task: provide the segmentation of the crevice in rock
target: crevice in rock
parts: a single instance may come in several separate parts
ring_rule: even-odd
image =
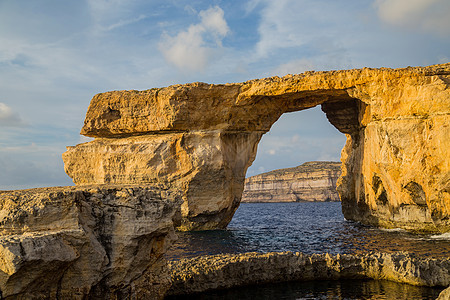
[[[362,101],[355,98],[348,97],[348,98],[335,99],[324,102],[321,106],[322,111],[326,114],[327,118],[332,125],[336,127],[339,131],[345,134],[354,134],[358,132],[361,126],[359,118],[360,108],[361,104],[357,103]]]
[[[403,188],[407,190],[415,204],[419,205],[420,206],[427,206],[426,196],[421,185],[413,181],[410,181],[409,183],[403,186]]]

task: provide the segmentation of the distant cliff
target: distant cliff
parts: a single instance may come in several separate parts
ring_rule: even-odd
[[[314,162],[308,162],[296,167],[276,170],[250,177],[245,180],[244,192],[242,198],[242,202],[286,202],[309,201],[339,201],[339,197],[336,188],[336,184],[341,172],[341,162],[331,162],[318,161]]]

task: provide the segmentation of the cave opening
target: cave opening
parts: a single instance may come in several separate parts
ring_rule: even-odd
[[[345,157],[345,147],[358,148],[358,151],[363,151],[363,147],[359,147],[360,140],[364,133],[364,116],[369,109],[365,103],[344,93],[337,92],[333,95],[323,91],[317,95],[284,95],[284,101],[288,102],[286,111],[271,127],[269,132],[263,135],[259,143],[255,159],[247,171],[243,194],[241,202],[301,202],[310,201],[314,202],[335,201],[341,201],[336,189],[337,181],[341,174],[345,175],[349,171],[358,173],[359,162],[353,165],[353,157],[341,162],[341,151]],[[356,182],[345,182],[350,187],[350,193],[342,193],[344,210],[351,210],[351,206],[358,202],[355,191]],[[358,181],[358,175],[354,176]]]

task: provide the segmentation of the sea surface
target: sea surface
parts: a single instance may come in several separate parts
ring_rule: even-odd
[[[168,259],[175,259],[214,254],[230,253],[287,251],[308,253],[356,254],[372,252],[383,252],[390,253],[404,251],[423,257],[440,258],[450,257],[450,234],[437,235],[429,234],[415,234],[399,229],[380,229],[345,220],[341,211],[341,202],[292,202],[290,203],[242,203],[236,212],[227,229],[222,230],[191,232],[178,232],[178,239],[168,253]]]
[[[443,288],[437,288],[421,287],[381,280],[341,280],[329,281],[325,280],[323,281],[289,282],[273,284],[242,287],[225,290],[211,291],[199,294],[180,296],[169,296],[164,300],[282,300],[317,300],[315,299],[332,300],[336,299],[343,300],[428,300],[435,300],[439,295]]]
[[[174,260],[202,255],[230,253],[287,251],[309,253],[355,254],[373,252],[385,252],[390,253],[404,251],[421,257],[440,258],[450,257],[450,235],[414,234],[400,229],[384,230],[345,220],[341,211],[341,202],[311,202],[295,203],[242,203],[226,230],[190,232],[178,232],[178,239],[168,253],[168,258]],[[330,281],[295,282],[245,287],[221,291],[210,292],[188,296],[171,297],[167,299],[213,299],[217,300],[256,299],[403,299],[435,299],[443,288],[418,287],[410,285],[386,281],[365,280],[339,281]]]

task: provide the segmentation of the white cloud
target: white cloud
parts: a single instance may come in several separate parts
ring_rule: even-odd
[[[139,22],[153,16],[155,12],[143,11],[139,10],[139,3],[142,1],[132,0],[87,0],[90,16],[90,24],[91,28],[89,32],[91,34],[96,38],[98,38],[106,33],[108,33],[113,30],[127,26],[134,25]]]
[[[257,6],[261,7],[260,12],[260,22],[258,26],[259,39],[250,58],[254,62],[267,61],[266,64],[272,62],[273,66],[270,74],[284,75],[288,73],[296,74],[313,69],[318,70],[341,69],[351,65],[351,59],[348,55],[348,49],[355,47],[356,36],[360,27],[355,11],[348,9],[339,1],[301,0],[281,0],[277,1],[261,0],[253,0],[250,9]]]
[[[295,143],[299,143],[301,141],[301,137],[297,134],[294,134],[291,139],[291,142],[295,144]]]
[[[312,61],[311,61],[307,59],[297,59],[299,60],[294,60],[287,63],[282,64],[279,66],[274,70],[274,74],[282,76],[288,74],[297,74],[302,73],[306,71],[311,71],[315,70],[315,66]]]
[[[450,35],[450,1],[446,0],[375,0],[374,4],[378,11],[378,15],[380,19],[388,24],[408,29],[419,30],[430,33],[440,35]]]
[[[258,31],[260,36],[260,40],[257,44],[256,49],[258,56],[263,57],[280,48],[293,47],[297,47],[303,45],[305,41],[302,30],[298,26],[298,10],[295,1],[285,0],[281,0],[277,1],[265,1],[267,6],[263,9],[261,22]]]
[[[450,62],[450,58],[444,55],[440,55],[438,58],[438,63],[440,63],[441,64]]]
[[[261,4],[262,1],[260,0],[249,0],[245,5],[245,10],[247,14],[248,14],[254,10],[255,10],[256,7],[260,4]]]
[[[9,106],[4,103],[0,102],[0,126],[9,127],[20,127],[25,125],[23,121],[17,113],[12,110]]]
[[[210,31],[213,34],[218,38],[226,36],[229,30],[226,20],[224,18],[224,11],[220,7],[216,6],[217,7],[210,8],[204,11],[200,11],[199,15],[201,18],[201,24],[206,31]]]
[[[200,12],[199,15],[201,19],[201,23],[190,25],[186,31],[179,32],[176,36],[173,37],[167,34],[163,34],[162,39],[159,44],[159,49],[163,54],[166,60],[177,67],[182,70],[189,70],[196,71],[205,69],[214,54],[215,50],[221,47],[221,40],[228,34],[229,30],[226,20],[224,18],[224,12],[220,7],[216,6]]]

